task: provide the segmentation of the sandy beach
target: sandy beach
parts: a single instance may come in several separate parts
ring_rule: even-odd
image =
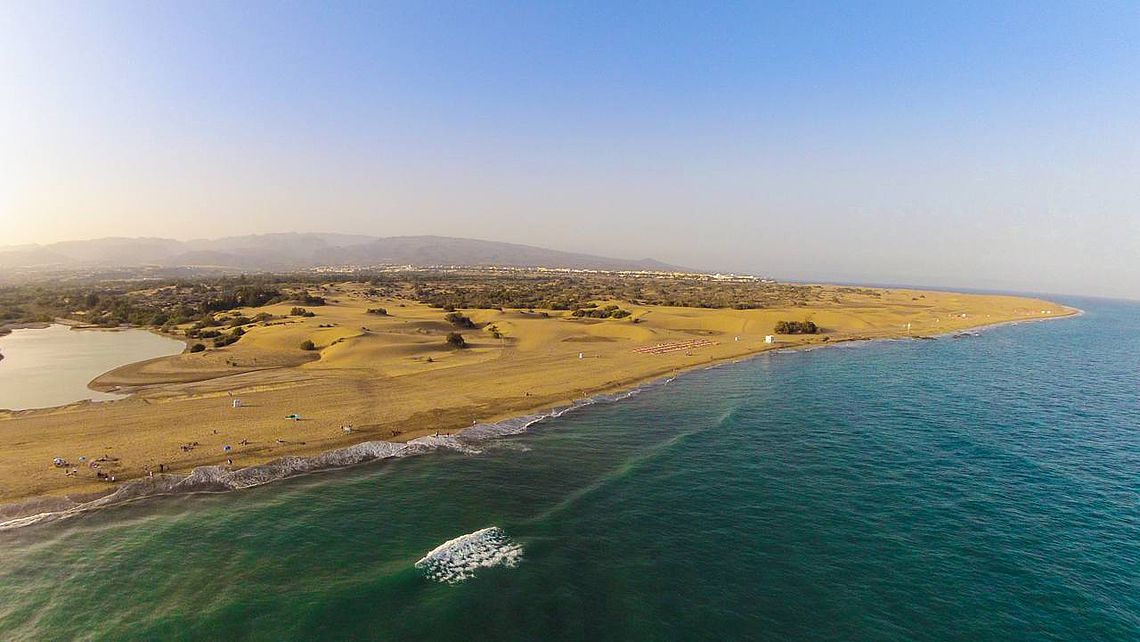
[[[459,330],[446,320],[444,311],[409,301],[369,299],[362,286],[344,284],[325,287],[326,305],[313,307],[314,317],[289,317],[290,305],[241,310],[243,314],[269,313],[276,319],[251,326],[239,342],[224,348],[130,364],[100,376],[91,384],[94,389],[134,393],[128,399],[27,411],[0,411],[0,505],[21,505],[36,497],[89,498],[112,492],[121,482],[154,474],[184,474],[199,466],[251,467],[288,456],[307,456],[368,441],[402,441],[532,413],[695,368],[738,359],[770,349],[817,346],[855,340],[947,335],[993,324],[1067,316],[1078,311],[1051,302],[1019,297],[906,290],[862,290],[829,299],[826,288],[818,303],[778,309],[742,310],[683,308],[607,302],[632,312],[624,319],[574,318],[566,311],[464,310],[477,327]],[[779,320],[813,320],[823,331],[815,335],[779,335],[771,345],[764,340]],[[450,348],[443,339],[451,331],[461,331],[469,348]],[[316,350],[301,350],[303,341],[313,341]],[[381,305],[389,315],[368,313]],[[70,465],[54,466],[55,457]]]

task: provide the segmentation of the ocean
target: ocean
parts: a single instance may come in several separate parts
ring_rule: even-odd
[[[198,640],[930,640],[1138,640],[1140,628],[1140,304],[1094,299],[1067,299],[1087,312],[1079,318],[996,327],[970,338],[849,344],[804,352],[777,352],[660,382],[616,401],[595,403],[534,424],[526,432],[228,493],[160,497],[0,534],[0,640]]]

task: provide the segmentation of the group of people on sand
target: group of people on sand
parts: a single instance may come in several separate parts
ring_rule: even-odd
[[[114,469],[119,467],[118,458],[105,455],[90,462],[84,455],[78,458],[80,465],[84,464],[95,472],[95,478],[100,481],[111,482],[119,481]],[[62,457],[55,457],[52,462],[54,467],[64,469],[66,477],[78,477],[81,469],[79,465],[74,465]],[[143,472],[147,478],[153,479],[156,471],[154,466],[144,466]],[[183,451],[187,452],[200,445],[197,441],[182,446]],[[160,462],[157,466],[157,473],[162,474],[168,472],[165,464]],[[247,440],[241,441],[242,446],[251,443]],[[232,465],[232,459],[227,459],[227,465]]]
[[[102,470],[104,464],[113,468],[118,466],[118,458],[105,455],[94,461],[88,461],[86,456],[80,456],[78,460],[81,464],[85,463],[90,469],[94,470],[96,479],[108,482],[117,482],[117,476],[111,471]],[[52,462],[54,467],[64,469],[66,477],[77,477],[80,472],[80,466],[74,466],[67,460],[61,457],[55,457]],[[201,445],[200,442],[195,441],[182,444],[178,447],[183,453],[190,452]],[[149,479],[153,479],[155,472],[154,467],[149,465],[144,467],[144,475]],[[159,463],[156,471],[160,474],[167,472],[165,463]],[[245,446],[251,443],[248,439],[242,439],[238,444]],[[233,459],[228,457],[225,461],[227,466],[233,466]],[[278,444],[290,443],[279,439]],[[225,449],[227,453],[232,449],[227,445]],[[293,442],[302,444],[305,442]]]
[[[94,461],[87,461],[86,456],[79,456],[79,463],[86,463],[89,468],[95,471],[96,478],[103,481],[113,482],[118,479],[115,475],[102,470],[102,466],[106,464],[112,467],[117,466],[118,459],[105,455]],[[61,457],[57,457],[53,459],[53,465],[57,468],[65,469],[65,476],[70,477],[78,477],[80,470],[79,466],[75,466],[65,459]]]
[[[112,470],[104,470],[103,467],[115,468],[119,467],[117,458],[105,455],[94,461],[88,461],[86,457],[80,456],[79,461],[86,464],[90,469],[94,470],[96,479],[108,482],[117,482],[117,477]],[[80,472],[80,466],[74,466],[63,457],[55,457],[52,464],[57,468],[65,469],[65,475],[69,477],[77,477]],[[182,453],[189,453],[201,446],[200,442],[195,441],[180,444],[179,448]],[[144,466],[143,473],[147,479],[153,479],[156,471],[152,465]],[[277,445],[304,445],[305,441],[287,441],[283,439],[276,439]],[[157,466],[157,473],[162,474],[167,472],[166,464],[160,462]],[[237,443],[242,446],[248,446],[251,442],[247,439],[243,439]],[[226,466],[233,466],[233,459],[228,456],[225,461]],[[232,449],[229,445],[224,447],[227,455]],[[294,415],[289,418],[299,419],[299,415]],[[212,434],[218,434],[216,428]],[[235,402],[235,408],[239,406]]]
[[[74,477],[78,475],[79,467],[73,466],[70,462],[58,457],[53,460],[53,465],[56,467],[65,469],[65,476],[70,477]],[[81,458],[82,460],[86,458]]]

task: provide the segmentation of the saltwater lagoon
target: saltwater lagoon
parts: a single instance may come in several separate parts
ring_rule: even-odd
[[[17,410],[57,406],[87,399],[101,401],[122,398],[117,394],[98,392],[88,388],[88,384],[100,374],[129,363],[181,353],[185,346],[183,342],[138,329],[112,331],[102,330],[74,330],[64,325],[54,324],[46,328],[20,329],[0,338],[0,353],[4,357],[0,362],[0,408]]]

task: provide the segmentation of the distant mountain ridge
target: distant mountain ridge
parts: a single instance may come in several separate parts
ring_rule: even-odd
[[[0,268],[123,268],[148,266],[171,267],[209,267],[264,271],[279,271],[341,265],[410,265],[414,266],[451,265],[627,270],[692,271],[650,259],[630,260],[561,251],[527,245],[461,238],[436,236],[377,237],[345,234],[281,233],[183,241],[159,238],[131,238],[115,237],[83,241],[71,241],[39,246],[0,247]]]

